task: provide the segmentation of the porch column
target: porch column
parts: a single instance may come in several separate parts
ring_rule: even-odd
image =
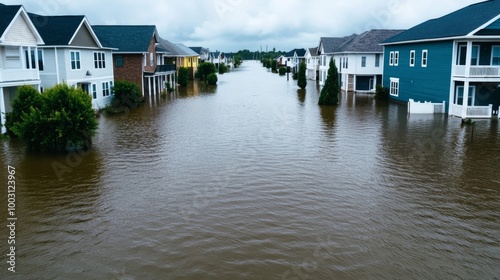
[[[455,103],[455,94],[456,82],[452,79],[451,78],[450,88],[449,101],[449,105],[448,114],[450,117],[453,113],[453,106],[456,105],[460,105]]]
[[[469,82],[467,78],[464,84],[463,101],[462,114],[462,118],[466,118],[467,116],[467,111],[469,104],[468,105],[469,89]]]
[[[467,43],[466,64],[465,75],[464,88],[463,99],[462,118],[466,118],[467,116],[468,103],[469,91],[469,81],[471,64],[472,54],[472,42],[470,39]]]
[[[373,86],[374,87],[370,90],[376,90],[377,82],[377,75],[374,75]]]
[[[151,92],[152,94],[151,89],[151,77],[148,77],[148,92],[151,97]]]
[[[1,133],[3,134],[7,132],[6,130],[5,123],[6,120],[5,115],[6,111],[5,107],[4,92],[2,87],[0,87],[0,113],[1,129]]]

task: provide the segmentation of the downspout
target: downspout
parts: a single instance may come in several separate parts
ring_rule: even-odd
[[[55,60],[56,66],[56,79],[58,85],[60,82],[60,73],[59,68],[58,55],[58,51],[56,46],[54,49]]]

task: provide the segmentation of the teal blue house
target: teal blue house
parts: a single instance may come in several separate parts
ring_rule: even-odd
[[[442,17],[425,22],[384,41],[384,67],[383,82],[384,86],[390,89],[390,98],[402,102],[408,102],[412,99],[419,102],[446,103],[446,110],[451,115],[464,118],[490,118],[494,115],[498,115],[500,103],[500,0],[491,0],[471,5]]]

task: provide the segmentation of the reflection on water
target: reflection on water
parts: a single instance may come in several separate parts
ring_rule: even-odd
[[[268,72],[257,63],[247,61],[242,67],[219,77],[219,85],[213,88],[194,81],[185,89],[179,88],[166,98],[148,97],[145,106],[118,116],[101,116],[93,150],[84,154],[57,156],[27,154],[20,143],[1,141],[1,166],[14,165],[18,171],[17,186],[19,227],[18,232],[18,273],[10,276],[4,268],[0,273],[1,279],[152,279],[420,279],[492,279],[499,276],[500,248],[500,181],[497,168],[500,151],[498,119],[478,121],[474,128],[461,125],[460,120],[440,115],[408,116],[405,106],[374,100],[372,95],[342,93],[339,107],[318,107],[319,87],[310,80],[306,91],[298,90],[296,82]],[[61,178],[54,169],[54,163],[67,168]],[[6,188],[0,194],[2,205],[7,203]],[[6,182],[6,172],[1,172],[0,182]],[[0,219],[6,221],[6,211],[1,211]],[[2,228],[0,236],[7,236],[6,228]]]

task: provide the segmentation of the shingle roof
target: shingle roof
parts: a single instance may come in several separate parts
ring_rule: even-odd
[[[167,56],[176,57],[185,57],[186,55],[186,53],[180,48],[166,39],[160,38],[159,41],[159,45],[157,49],[161,51],[163,51],[167,53]]]
[[[0,37],[3,36],[3,35],[5,31],[12,21],[17,13],[22,6],[20,5],[8,5],[0,4]]]
[[[324,52],[325,54],[329,54],[337,52],[346,44],[357,37],[358,35],[354,34],[349,36],[343,37],[321,37],[320,42],[323,46]]]
[[[190,47],[193,51],[200,55],[202,54],[203,48],[204,47]]]
[[[386,40],[382,43],[386,44],[402,42],[407,42],[421,40],[425,40],[465,36],[477,29],[500,14],[500,0],[491,0],[471,5],[439,18],[430,20],[416,26],[400,34]]]
[[[151,38],[156,34],[156,26],[152,25],[94,25],[92,28],[103,45],[103,46],[111,48],[117,48],[119,53],[136,53],[147,52],[150,46]]]
[[[80,15],[78,16],[43,16],[29,13],[29,17],[37,29],[40,35],[44,41],[46,45],[68,45],[85,17]]]
[[[318,47],[314,47],[316,48],[309,48],[309,53],[312,55],[310,56],[315,56],[317,55]]]
[[[177,43],[179,44],[175,44],[177,47],[183,51],[185,55],[190,56],[198,56],[198,54],[192,50],[192,49],[188,47],[183,44]]]
[[[399,34],[405,30],[396,30],[376,29],[373,30],[367,31],[352,39],[353,40],[348,40],[346,44],[341,45],[335,52],[383,52],[383,47],[379,44],[387,39]]]
[[[293,57],[296,52],[297,54],[297,56],[300,57],[304,57],[306,53],[306,50],[302,48],[300,49],[294,49],[286,54],[285,57]]]

